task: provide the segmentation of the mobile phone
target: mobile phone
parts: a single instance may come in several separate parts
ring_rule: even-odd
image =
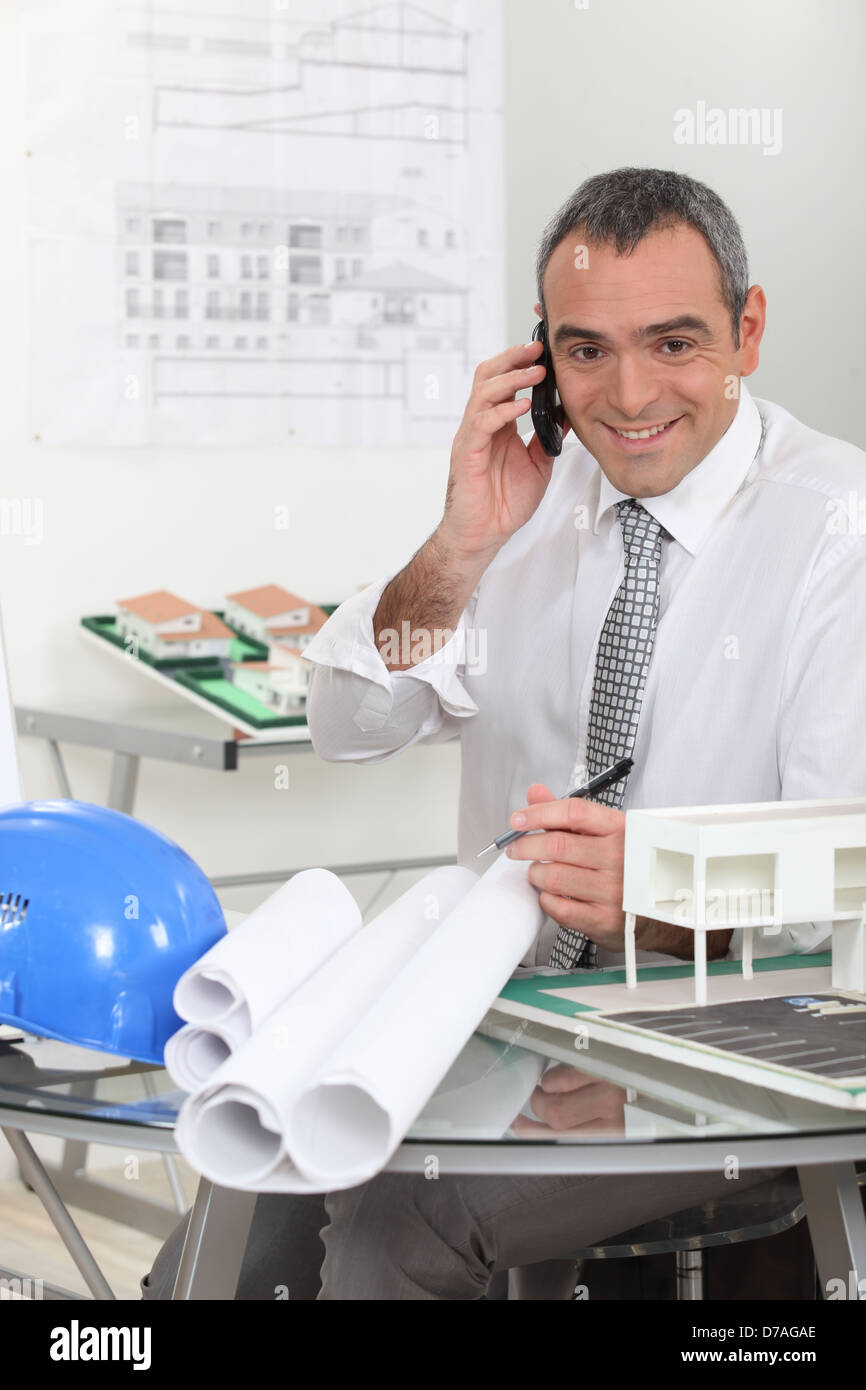
[[[558,456],[562,450],[563,436],[562,424],[563,410],[558,398],[547,334],[545,320],[539,320],[532,332],[532,341],[542,341],[544,347],[543,354],[536,365],[543,365],[546,369],[545,378],[531,390],[531,416],[535,432],[546,454],[553,457]]]

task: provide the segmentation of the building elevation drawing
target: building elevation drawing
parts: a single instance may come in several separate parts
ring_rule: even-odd
[[[31,164],[32,429],[45,442],[112,444],[441,444],[449,441],[463,410],[475,364],[504,342],[499,9],[493,0],[447,0],[360,6],[349,0],[268,0],[135,4],[85,0],[71,9],[59,0],[34,0],[29,13]]]

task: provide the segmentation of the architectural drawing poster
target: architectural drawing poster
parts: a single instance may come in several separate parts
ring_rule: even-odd
[[[498,0],[447,0],[365,5],[357,0],[31,0],[27,4],[30,148],[31,420],[33,433],[46,443],[80,445],[442,444],[454,435],[477,362],[504,346],[500,32]]]

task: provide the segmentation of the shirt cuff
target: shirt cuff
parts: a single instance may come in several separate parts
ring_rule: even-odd
[[[468,650],[475,655],[464,610],[452,635],[440,649],[405,670],[389,670],[380,653],[373,634],[373,620],[381,595],[394,575],[388,574],[349,598],[333,613],[304,650],[304,657],[317,664],[342,669],[364,677],[371,684],[353,719],[365,731],[382,726],[389,717],[399,685],[407,680],[423,681],[434,689],[442,706],[449,714],[465,717],[478,712],[478,707],[464,689],[459,672],[465,666]]]
[[[752,930],[753,942],[753,958],[800,954],[807,954],[830,949],[832,942],[832,924],[827,922],[782,925],[779,929],[757,927]],[[728,951],[728,958],[742,959],[744,928],[734,928]]]

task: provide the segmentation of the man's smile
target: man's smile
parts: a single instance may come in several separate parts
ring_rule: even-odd
[[[656,424],[627,430],[602,422],[609,437],[618,448],[630,453],[643,452],[662,443],[684,416],[679,416]]]

